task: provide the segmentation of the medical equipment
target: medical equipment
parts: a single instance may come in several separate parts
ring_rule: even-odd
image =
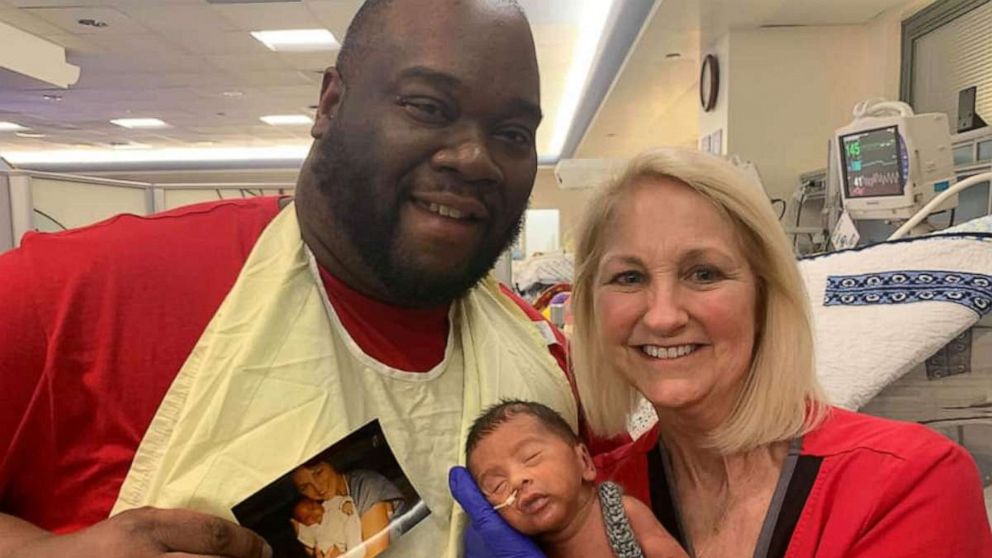
[[[939,194],[949,190],[955,181],[953,160],[947,115],[937,113],[916,115],[906,103],[881,101],[873,99],[858,104],[854,110],[854,121],[836,131],[834,155],[830,161],[839,171],[840,192],[844,209],[855,219],[908,220],[926,205],[931,212],[951,209],[957,206],[957,195],[942,196],[940,203],[928,205]]]
[[[792,238],[794,251],[799,255],[808,255],[825,251],[830,234],[830,228],[827,224],[827,172],[825,168],[801,174],[798,185],[793,193],[792,201],[795,208],[793,224],[784,227],[786,234]]]
[[[518,492],[517,490],[514,490],[507,498],[503,503],[494,506],[494,510],[499,510],[508,507],[513,506],[515,503],[517,498]]]

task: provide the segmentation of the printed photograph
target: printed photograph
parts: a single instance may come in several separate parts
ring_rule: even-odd
[[[384,436],[378,420],[374,420],[295,468],[234,507],[232,511],[240,524],[253,530],[267,540],[274,550],[274,558],[372,558],[382,553],[430,513],[402,470]]]

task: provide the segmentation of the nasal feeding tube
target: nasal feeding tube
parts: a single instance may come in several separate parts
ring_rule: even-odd
[[[498,505],[494,506],[494,510],[499,510],[508,507],[513,506],[516,501],[518,493],[518,490],[513,490],[509,495],[505,501]]]

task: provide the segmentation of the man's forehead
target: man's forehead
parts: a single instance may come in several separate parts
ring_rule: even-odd
[[[382,37],[383,54],[391,58],[399,55],[408,61],[406,65],[431,67],[440,71],[457,74],[466,67],[484,68],[488,72],[504,71],[538,76],[532,36],[526,19],[519,13],[498,2],[479,0],[460,2],[436,0],[413,0],[393,3],[395,7],[386,15]]]

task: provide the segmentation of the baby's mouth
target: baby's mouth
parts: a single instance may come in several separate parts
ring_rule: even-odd
[[[539,493],[532,493],[520,499],[516,507],[521,512],[525,514],[530,514],[537,513],[546,506],[550,499],[547,495]]]

